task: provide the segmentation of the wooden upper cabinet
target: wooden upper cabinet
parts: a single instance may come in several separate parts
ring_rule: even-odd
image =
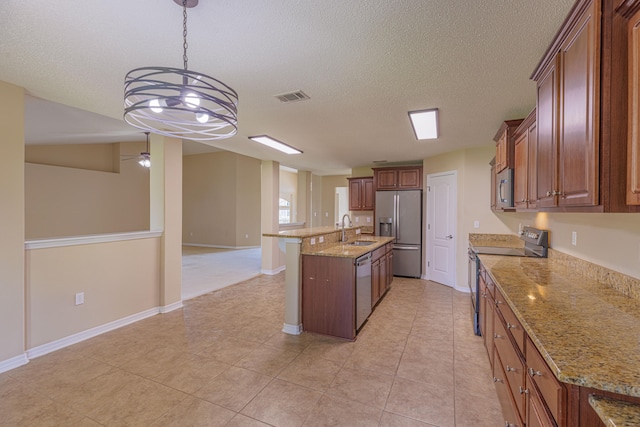
[[[515,131],[522,121],[522,119],[510,120],[503,122],[501,126],[498,130],[494,138],[496,142],[496,160],[495,164],[496,170],[496,174],[507,168],[514,168],[515,164],[514,155],[514,144],[515,142],[514,137]]]
[[[534,109],[515,131],[515,157],[514,180],[514,207],[518,210],[532,209],[536,207],[536,195],[535,191],[536,173],[537,149],[536,111]]]
[[[560,76],[561,97],[559,129],[559,179],[557,191],[559,206],[586,206],[599,204],[598,169],[599,156],[600,72],[600,12],[599,1],[594,0],[580,15],[560,49],[560,59],[561,69]]]
[[[595,206],[599,204],[600,96],[600,25],[601,5],[600,0],[577,2],[533,76],[537,83],[537,208],[558,207]]]
[[[628,118],[629,122],[628,126],[627,167],[627,184],[626,203],[629,205],[640,205],[640,7],[632,14],[627,24],[628,42],[629,77],[628,88],[628,103],[629,111]]]
[[[375,190],[397,190],[418,189],[422,189],[422,166],[409,166],[405,167],[374,168],[374,176]]]
[[[363,178],[348,178],[349,184],[349,206],[351,211],[372,210],[374,209],[374,197],[375,195],[373,181],[373,177],[365,177]]]

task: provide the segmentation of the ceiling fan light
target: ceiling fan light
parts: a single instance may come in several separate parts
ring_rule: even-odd
[[[200,104],[200,99],[196,94],[192,93],[187,93],[185,96],[184,101],[187,106],[188,107],[193,109],[197,108]]]
[[[197,113],[196,116],[196,120],[200,123],[206,123],[209,119],[209,115],[204,113]]]
[[[163,109],[161,106],[160,100],[156,99],[150,99],[148,105],[152,112],[156,113],[160,113],[164,110]]]

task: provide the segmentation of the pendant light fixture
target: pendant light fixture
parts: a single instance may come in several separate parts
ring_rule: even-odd
[[[187,8],[193,8],[198,4],[198,0],[172,0],[183,7],[183,69],[164,67],[144,67],[131,70],[125,77],[124,92],[124,120],[131,125],[140,129],[167,136],[201,141],[227,138],[237,134],[237,113],[238,95],[233,89],[222,82],[205,74],[188,70],[187,43]]]
[[[146,150],[147,151],[140,153],[140,160],[137,162],[142,166],[148,168],[152,167],[151,166],[150,154],[149,139],[149,133],[151,133],[147,131],[145,132],[144,132],[146,136]]]

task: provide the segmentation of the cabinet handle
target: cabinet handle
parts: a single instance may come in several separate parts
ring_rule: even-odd
[[[500,335],[499,335],[496,333],[494,333],[494,339],[504,339],[504,337]]]
[[[547,198],[548,197],[552,195],[552,192],[551,191],[547,191],[546,194]]]
[[[496,306],[500,304],[502,304],[504,303],[500,300],[496,300],[495,302]]]
[[[511,367],[508,365],[506,365],[506,371],[509,372],[516,372],[516,368]]]
[[[494,377],[493,376],[493,381],[497,383],[498,382],[503,383],[505,382],[501,379]]]
[[[528,373],[532,376],[542,376],[542,373],[539,371],[537,371],[532,368],[528,368]]]
[[[508,322],[507,323],[507,329],[517,329],[517,325],[511,324]]]
[[[520,394],[529,394],[529,390],[527,389],[523,389],[522,386],[519,386],[519,390]]]

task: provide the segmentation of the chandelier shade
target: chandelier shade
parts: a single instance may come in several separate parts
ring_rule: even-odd
[[[124,92],[124,119],[128,124],[143,130],[171,137],[201,141],[221,139],[231,137],[237,133],[237,116],[238,94],[230,87],[219,80],[202,73],[188,70],[187,46],[187,9],[198,5],[198,0],[173,0],[183,7],[183,69],[167,67],[142,67],[131,70],[125,75]]]
[[[215,78],[189,70],[165,67],[142,67],[130,71],[125,77],[124,94],[125,113],[124,118],[127,123],[138,128],[167,136],[195,140],[211,140],[227,138],[237,134],[237,111],[238,95],[233,89]]]

